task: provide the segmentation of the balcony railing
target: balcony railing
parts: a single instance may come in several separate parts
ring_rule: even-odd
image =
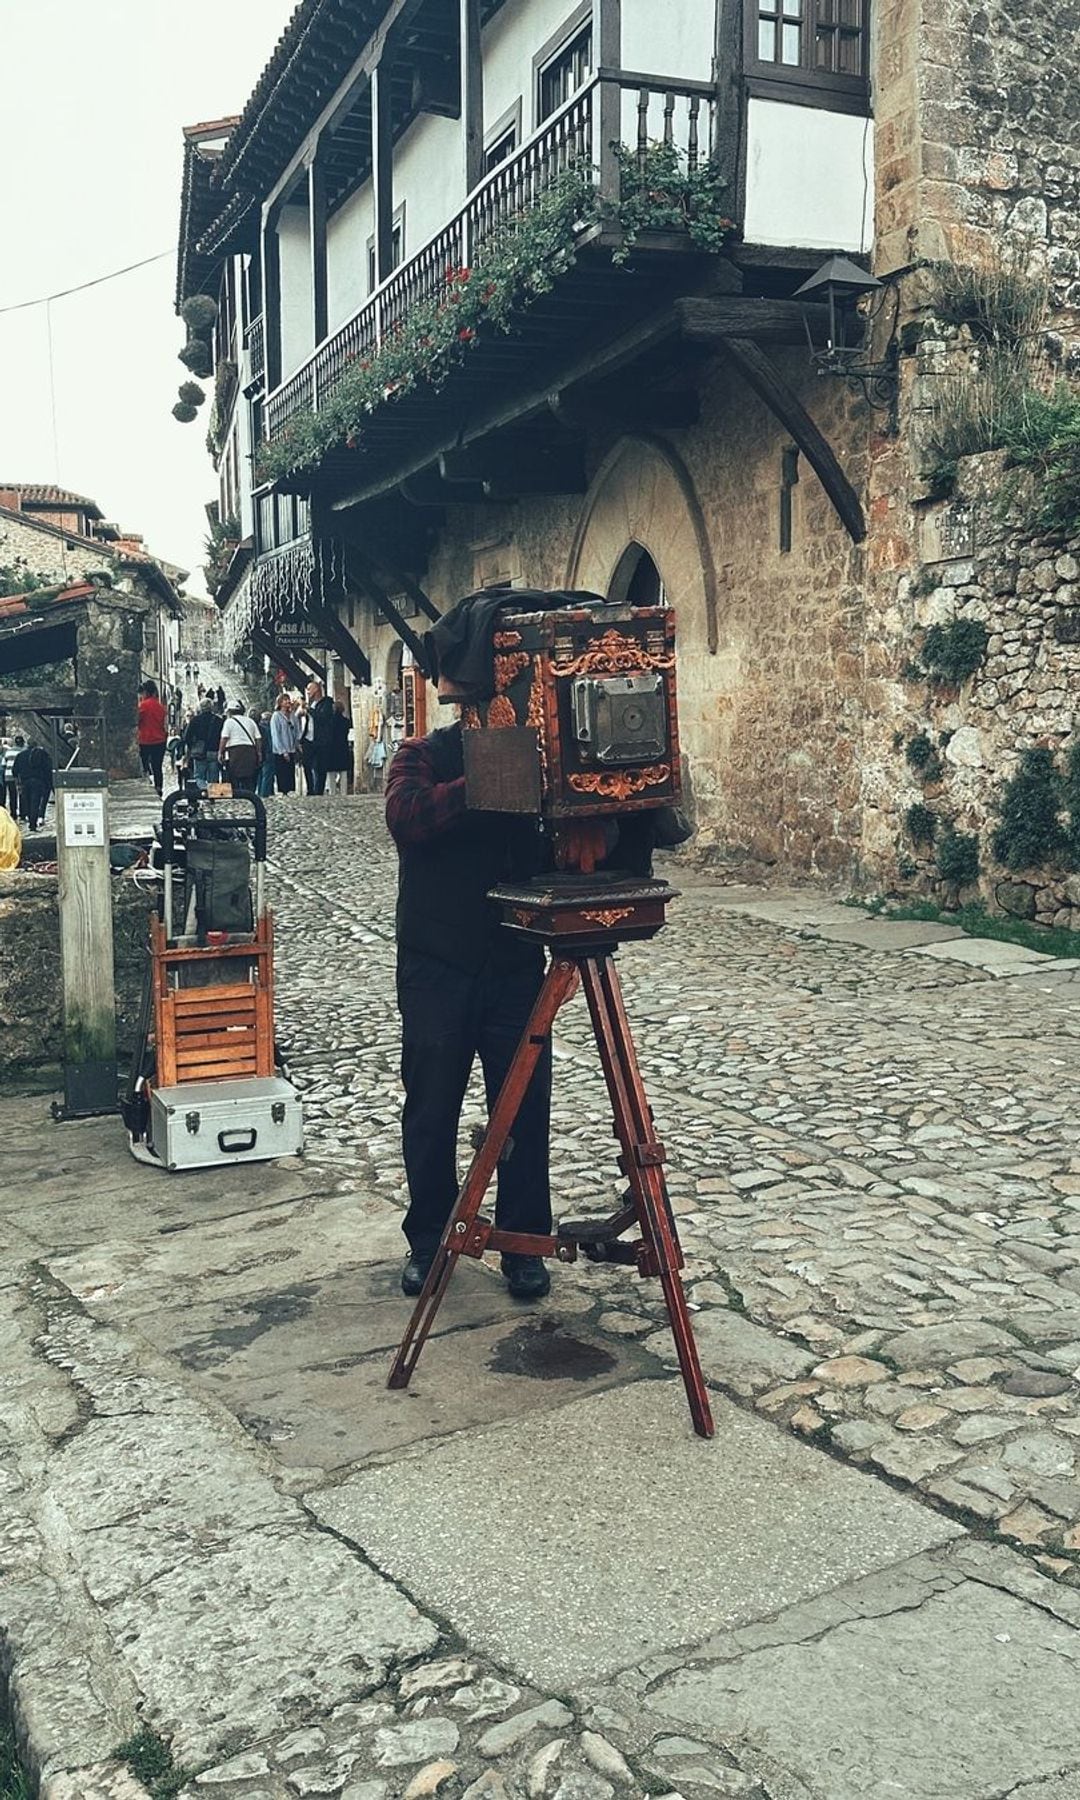
[[[618,161],[615,143],[601,141],[613,117],[622,140],[643,157],[651,144],[675,145],[685,156],[691,170],[712,153],[716,128],[716,89],[713,83],[682,81],[605,70],[548,119],[516,153],[497,166],[472,192],[461,211],[427,244],[380,285],[359,312],[322,343],[304,365],[268,397],[265,418],[266,437],[272,441],[298,412],[317,408],[330,396],[351,361],[372,355],[387,336],[415,308],[445,296],[448,270],[473,266],[488,240],[510,219],[531,208],[568,168],[589,168],[602,193],[617,193]],[[262,367],[262,319],[249,332],[255,374],[255,348],[250,336],[258,326]],[[602,101],[605,93],[616,100],[613,114]]]

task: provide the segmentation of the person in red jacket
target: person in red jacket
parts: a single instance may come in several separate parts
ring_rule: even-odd
[[[146,680],[139,688],[140,697],[137,710],[137,736],[143,770],[153,781],[157,795],[161,798],[163,791],[163,764],[168,734],[166,710],[158,695],[157,685],[151,680]]]

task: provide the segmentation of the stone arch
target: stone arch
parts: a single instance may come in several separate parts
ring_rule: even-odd
[[[642,544],[632,539],[615,569],[608,591],[608,598],[621,604],[644,605],[662,604],[667,597],[658,567],[650,553]]]
[[[385,662],[385,687],[388,694],[402,688],[403,668],[403,641],[395,636],[389,646]]]
[[[703,620],[708,651],[715,653],[718,647],[717,586],[715,563],[702,509],[687,467],[670,445],[658,438],[643,435],[621,438],[601,464],[587,496],[568,562],[567,585],[608,594],[630,548],[635,545],[646,551],[656,565],[668,600],[690,618]]]

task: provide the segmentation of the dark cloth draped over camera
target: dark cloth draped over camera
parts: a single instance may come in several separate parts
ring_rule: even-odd
[[[463,598],[424,636],[424,645],[432,681],[442,676],[477,699],[490,698],[494,692],[494,639],[501,611],[538,612],[605,604],[602,596],[586,591],[560,590],[538,590],[498,587],[480,590]]]

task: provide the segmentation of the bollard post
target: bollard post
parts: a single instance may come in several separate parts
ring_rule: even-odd
[[[57,773],[55,783],[59,913],[63,1004],[64,1102],[52,1108],[57,1118],[85,1117],[118,1110],[112,897],[110,871],[107,775],[104,771],[72,768]]]

